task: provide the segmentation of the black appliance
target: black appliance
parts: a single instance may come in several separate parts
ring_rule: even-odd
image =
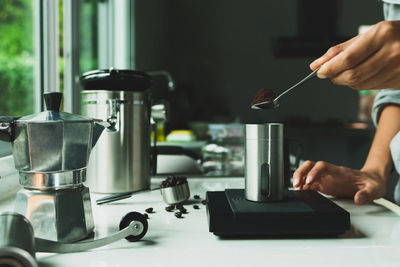
[[[207,204],[207,214],[209,226],[209,231],[218,236],[225,237],[247,236],[250,237],[293,237],[316,236],[333,236],[341,234],[350,229],[350,214],[345,210],[315,191],[310,190],[298,191],[286,190],[284,200],[276,202],[253,202],[245,199],[243,189],[227,189],[224,191],[206,192]]]

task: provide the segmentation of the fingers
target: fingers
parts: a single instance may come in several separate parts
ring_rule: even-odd
[[[354,196],[354,203],[357,205],[363,205],[371,202],[376,199],[380,198],[384,196],[386,192],[386,183],[383,179],[378,176],[371,175],[371,173],[361,172],[363,174],[357,182],[356,182],[358,189]]]
[[[305,184],[306,178],[310,170],[314,167],[315,163],[311,161],[307,160],[297,169],[293,175],[293,185],[295,189],[301,189],[304,184]]]
[[[357,36],[345,42],[332,47],[328,49],[326,53],[319,58],[312,62],[310,65],[311,70],[315,70],[317,68],[321,65],[327,62],[342,52],[353,42],[359,37]]]
[[[321,176],[325,174],[330,172],[330,170],[333,165],[329,163],[322,161],[318,161],[314,166],[309,172],[306,179],[305,184],[308,185],[316,181],[320,180]]]
[[[379,75],[386,66],[382,63],[382,59],[385,55],[384,51],[381,50],[371,56],[363,62],[353,68],[351,68],[340,73],[336,76],[330,79],[332,82],[339,85],[345,85],[358,90],[366,90],[375,84],[380,84],[385,77],[383,75]]]
[[[400,89],[400,68],[398,67],[400,64],[400,60],[399,58],[397,65],[391,64],[379,64],[383,67],[377,67],[378,71],[372,76],[367,79],[361,81],[350,86],[351,87],[357,90],[365,90],[380,89],[391,88]]]
[[[319,188],[319,186],[315,183],[320,180],[322,176],[329,172],[333,165],[329,163],[323,161],[313,162],[308,160],[301,165],[295,172],[293,175],[293,185],[295,189],[311,189],[315,190],[316,186]]]
[[[361,190],[356,193],[354,197],[354,203],[357,205],[363,205],[372,202],[375,198],[373,192],[371,188],[369,188],[367,189]]]
[[[324,77],[330,78],[335,77],[344,71],[353,68],[358,65],[364,61],[378,50],[382,46],[382,42],[379,38],[375,38],[377,27],[373,27],[368,31],[357,38],[352,42],[339,54],[331,60],[322,66],[318,73],[319,77]]]

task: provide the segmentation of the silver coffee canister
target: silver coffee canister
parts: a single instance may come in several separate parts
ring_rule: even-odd
[[[150,103],[149,96],[150,78],[144,73],[131,70],[119,70],[111,69],[92,71],[84,74],[81,79],[85,89],[82,93],[82,113],[109,122],[111,126],[104,131],[91,155],[88,166],[86,184],[92,192],[103,193],[120,193],[137,191],[150,188],[150,137],[151,133],[150,120]]]
[[[245,133],[245,196],[247,200],[260,202],[273,201],[279,201],[283,199],[284,189],[284,149],[283,124],[277,123],[267,123],[265,124],[246,124]]]

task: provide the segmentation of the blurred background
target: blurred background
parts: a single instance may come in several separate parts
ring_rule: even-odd
[[[301,142],[303,147],[302,158],[327,161],[356,168],[361,167],[367,153],[374,131],[368,114],[374,92],[358,92],[345,87],[333,85],[327,80],[314,79],[282,99],[279,109],[260,111],[250,110],[250,102],[259,88],[269,88],[278,93],[288,88],[310,72],[309,64],[325,52],[329,47],[344,41],[358,34],[362,25],[372,25],[383,19],[381,3],[375,0],[288,0],[276,1],[256,0],[252,1],[210,0],[195,1],[175,0],[130,0],[129,34],[128,47],[130,68],[145,71],[167,71],[175,82],[174,90],[168,87],[163,76],[155,77],[152,98],[154,102],[163,101],[168,103],[170,115],[162,130],[164,138],[174,130],[189,130],[193,140],[209,142],[219,139],[212,134],[210,125],[221,125],[227,133],[231,124],[274,122],[284,122],[287,137]],[[35,51],[40,48],[35,46],[35,0],[3,0],[0,12],[0,111],[1,115],[26,115],[38,110],[34,100],[35,84]],[[79,74],[95,69],[110,68],[116,63],[109,59],[110,41],[124,27],[115,20],[110,24],[109,16],[115,7],[115,0],[82,0],[73,16],[79,23],[77,29],[79,37]],[[61,92],[64,86],[64,78],[63,7],[63,1],[59,0],[59,19],[59,71]],[[6,149],[2,153],[11,153]]]

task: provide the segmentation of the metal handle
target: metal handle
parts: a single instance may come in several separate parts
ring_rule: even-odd
[[[4,116],[0,116],[0,139],[1,141],[10,142],[14,141],[14,124],[18,117]]]
[[[63,94],[60,92],[47,92],[43,94],[44,96],[45,101],[47,109],[47,110],[52,111],[57,111],[57,113],[60,109],[61,102]]]
[[[118,100],[116,99],[109,99],[108,101],[107,99],[108,108],[108,112],[107,121],[110,125],[111,126],[107,127],[107,131],[116,132],[118,132],[120,123],[119,124],[120,118],[120,104]]]
[[[304,78],[300,81],[282,93],[277,97],[274,100],[274,102],[277,102],[279,98],[283,97],[282,96],[290,91],[295,88],[307,81],[315,76],[316,76],[317,73],[322,66],[322,65],[320,66]]]
[[[91,241],[86,241],[74,243],[65,243],[52,241],[39,238],[35,238],[35,247],[37,252],[63,253],[67,253],[78,252],[92,249],[107,245],[131,235],[136,236],[140,235],[143,231],[144,227],[140,221],[132,221],[129,226],[118,232],[109,236]]]

